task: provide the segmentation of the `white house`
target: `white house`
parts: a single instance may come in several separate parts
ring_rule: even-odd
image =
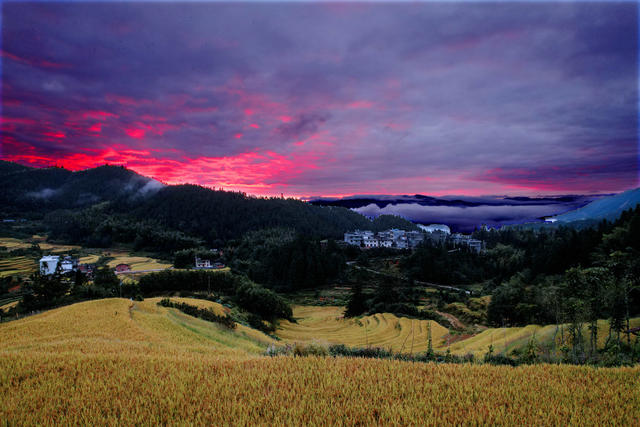
[[[367,248],[379,247],[379,240],[373,237],[370,237],[368,236],[363,239],[364,246]]]
[[[39,260],[40,270],[41,275],[47,275],[54,274],[58,265],[60,258],[59,256],[44,256]]]
[[[484,248],[484,242],[480,240],[474,239],[470,239],[467,243],[469,248],[473,250],[477,253],[483,252]]]
[[[214,268],[210,259],[203,259],[196,256],[195,259],[195,268]]]
[[[425,237],[424,233],[417,231],[410,231],[406,233],[407,242],[410,247],[415,247],[423,241]]]
[[[60,272],[63,274],[75,271],[77,267],[77,259],[67,256],[61,259],[61,257],[56,255],[47,255],[49,256],[44,256],[39,260],[40,272],[41,274],[46,275],[54,274],[59,264],[60,268]]]
[[[357,232],[345,233],[344,236],[344,240],[347,244],[359,246],[361,245],[363,241],[363,237],[360,233],[356,231]]]
[[[390,239],[383,239],[379,238],[378,241],[379,248],[380,247],[391,248],[393,245],[393,241]]]

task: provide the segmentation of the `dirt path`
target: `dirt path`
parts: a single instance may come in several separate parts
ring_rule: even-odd
[[[451,286],[446,285],[442,285],[415,280],[414,283],[422,286],[434,288],[439,289],[451,290],[466,293],[467,295],[471,295],[471,291]],[[347,265],[354,267],[354,268],[364,270],[377,275],[407,281],[408,279],[402,276],[396,276],[385,273],[369,268],[355,265],[355,261],[347,262]]]
[[[456,317],[453,315],[449,313],[436,311],[436,313],[447,319],[452,326],[456,329],[461,329],[459,330],[465,329],[466,326]]]

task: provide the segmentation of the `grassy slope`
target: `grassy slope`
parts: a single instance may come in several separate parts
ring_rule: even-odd
[[[156,305],[156,299],[144,300],[129,312],[130,302],[120,298],[75,304],[0,326],[0,419],[11,425],[54,424],[159,424],[188,422],[213,425],[270,423],[275,424],[399,424],[438,425],[446,423],[600,425],[604,421],[629,425],[637,422],[640,411],[640,368],[597,369],[567,366],[536,366],[515,368],[472,365],[442,365],[359,359],[261,357],[255,354],[263,348],[268,338],[244,335],[242,329],[233,332]],[[214,303],[198,301],[200,305],[225,310]]]
[[[17,321],[0,325],[0,351],[8,352],[34,350],[39,352],[88,353],[104,354],[126,350],[145,353],[156,352],[167,354],[190,352],[212,352],[219,355],[246,356],[263,352],[267,345],[273,342],[271,338],[255,330],[239,325],[236,330],[231,331],[219,325],[186,315],[176,310],[157,306],[158,298],[152,298],[133,303],[125,299],[114,298],[80,303],[47,312]],[[205,307],[213,307],[219,313],[224,308],[215,302],[182,298],[174,299]]]

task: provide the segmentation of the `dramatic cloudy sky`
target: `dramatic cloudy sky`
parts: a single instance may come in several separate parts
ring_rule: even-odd
[[[317,3],[32,3],[4,2],[2,6],[2,159],[38,166],[54,164],[77,170],[105,163],[122,164],[167,183],[189,182],[264,195],[306,196],[358,194],[544,194],[612,192],[638,186],[637,6],[633,3],[529,3],[511,4],[457,3],[353,4]]]

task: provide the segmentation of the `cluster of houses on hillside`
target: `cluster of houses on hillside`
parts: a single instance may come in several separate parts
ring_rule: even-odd
[[[367,230],[356,230],[352,232],[345,233],[344,240],[347,244],[368,248],[373,248],[380,247],[402,249],[413,248],[423,241],[425,237],[424,233],[417,231],[409,231],[394,229],[383,231],[377,233]]]
[[[458,233],[451,234],[449,227],[439,224],[433,224],[428,226],[419,226],[422,231],[408,231],[396,229],[392,229],[376,233],[368,230],[357,230],[350,232],[344,233],[344,242],[347,244],[361,247],[367,249],[380,247],[402,249],[407,249],[414,248],[427,239],[437,244],[451,243],[454,247],[466,247],[478,253],[485,251],[485,243],[480,240],[474,239],[469,235]]]
[[[97,267],[96,264],[80,264],[77,258],[69,256],[47,255],[41,258],[39,262],[39,270],[42,275],[50,275],[55,273],[59,269],[60,274],[68,274],[76,271],[80,271],[91,279]],[[223,263],[196,256],[193,269],[221,269],[226,267]],[[136,273],[138,271],[133,271],[130,265],[125,263],[120,263],[113,268],[116,274]]]
[[[97,267],[96,264],[80,264],[77,258],[69,256],[47,255],[41,258],[39,262],[39,270],[42,275],[50,275],[55,273],[59,269],[60,274],[66,274],[79,271],[90,278],[92,278]],[[131,267],[125,263],[120,263],[114,267],[115,274],[131,272]]]

